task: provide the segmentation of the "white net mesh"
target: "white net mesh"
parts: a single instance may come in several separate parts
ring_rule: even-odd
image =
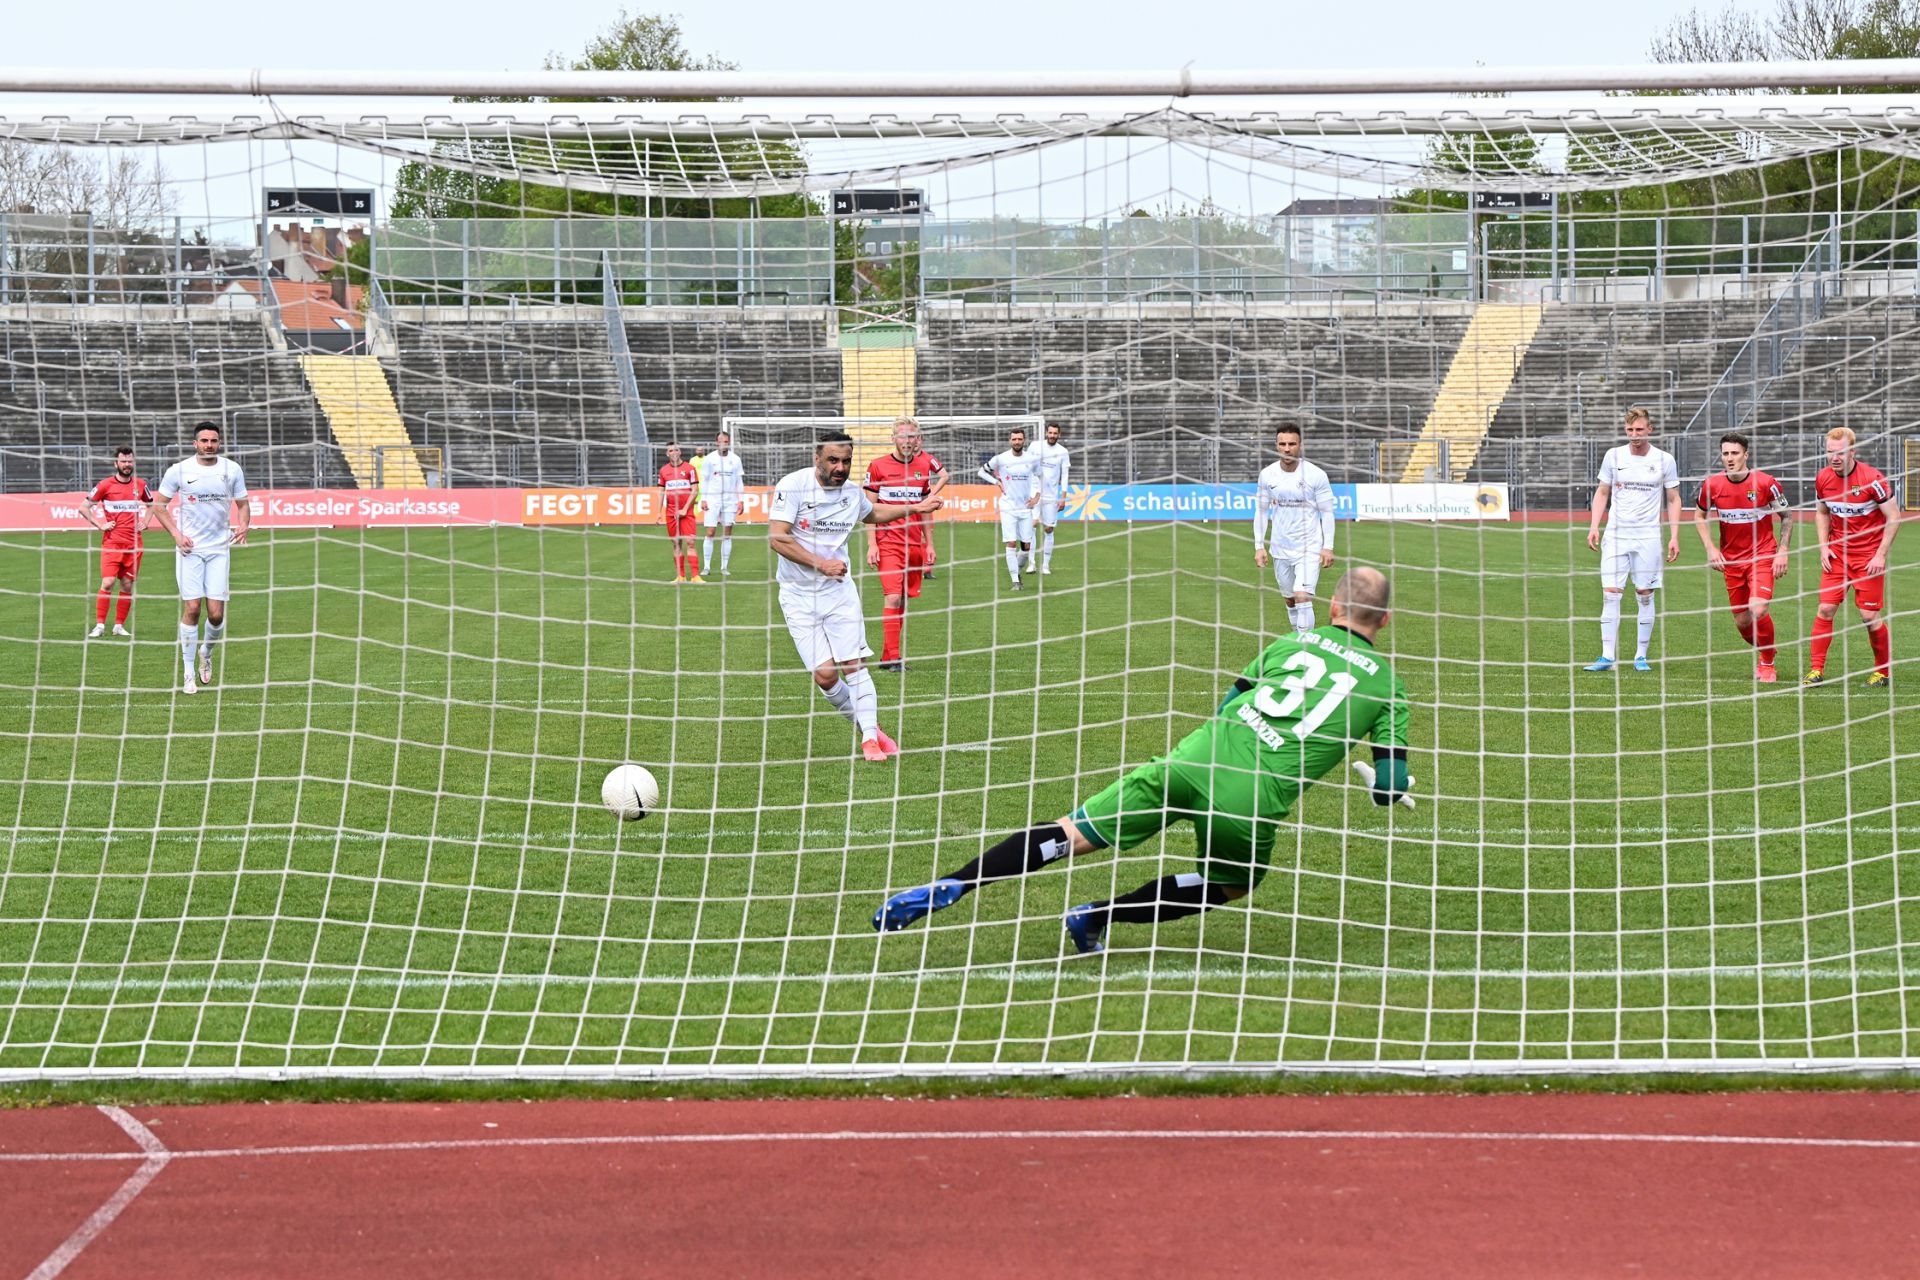
[[[1627,406],[1646,406],[1688,508],[1736,429],[1805,517],[1832,426],[1854,430],[1862,459],[1904,490],[1920,396],[1920,201],[1904,104],[1864,97],[1368,104],[1237,111],[741,114],[718,104],[459,104],[436,111],[0,115],[0,208],[0,276],[0,808],[0,1073],[813,1074],[1236,1069],[1558,1070],[1910,1061],[1916,1052],[1914,706],[1902,653],[1913,547],[1892,545],[1892,689],[1868,688],[1869,634],[1848,599],[1818,688],[1803,688],[1822,574],[1804,521],[1774,602],[1781,684],[1763,688],[1692,527],[1659,590],[1649,672],[1629,669],[1636,618],[1629,590],[1618,673],[1590,673],[1602,603],[1586,508]],[[1377,808],[1342,765],[1286,814],[1260,885],[1200,917],[1111,927],[1107,952],[1063,964],[1062,912],[1199,866],[1193,826],[992,885],[896,935],[869,926],[883,900],[1068,812],[1205,723],[1244,666],[1291,624],[1250,537],[1255,483],[1285,422],[1334,486],[1338,534],[1315,608],[1351,564],[1384,569],[1396,598],[1380,647],[1409,690],[1417,809]],[[926,581],[901,622],[906,671],[875,674],[879,720],[905,751],[879,766],[807,677],[771,578],[766,489],[812,461],[819,428],[848,429],[860,476],[911,414],[951,479]],[[187,453],[198,420],[219,422],[256,498],[211,685],[182,696],[172,547],[153,529],[125,638],[86,638],[106,568],[81,512],[127,442],[147,482]],[[1042,573],[1011,565],[982,467],[1014,427],[1052,424],[1072,458]],[[725,425],[743,464],[742,520],[671,547],[656,486],[669,442],[706,454]],[[665,808],[624,826],[599,807],[600,777],[624,760],[658,775]],[[870,644],[882,650],[883,585],[851,543]]]

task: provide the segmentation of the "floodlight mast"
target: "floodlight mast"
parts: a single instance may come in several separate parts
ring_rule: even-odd
[[[704,71],[670,72],[574,71],[509,72],[118,69],[0,68],[0,93],[298,96],[483,96],[681,100],[798,98],[1169,97],[1576,92],[1614,90],[1695,90],[1875,88],[1920,84],[1920,58],[1554,67],[1415,69],[1164,71],[872,73]]]

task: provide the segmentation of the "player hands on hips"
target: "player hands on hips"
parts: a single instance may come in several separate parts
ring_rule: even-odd
[[[102,532],[100,581],[96,598],[96,621],[87,638],[98,638],[106,633],[106,617],[114,586],[118,584],[118,602],[112,634],[117,637],[131,637],[125,626],[129,616],[135,584],[143,554],[143,525],[154,494],[136,474],[135,452],[130,444],[116,449],[114,471],[94,487],[81,509],[81,516]]]
[[[682,447],[676,442],[667,445],[667,462],[660,467],[658,478],[662,493],[660,522],[667,526],[676,572],[674,583],[703,583],[698,553],[694,550],[696,492],[699,481],[697,468],[683,459]]]
[[[1335,503],[1329,479],[1325,471],[1302,458],[1302,433],[1296,425],[1281,425],[1274,438],[1280,459],[1263,470],[1258,478],[1254,516],[1255,565],[1261,569],[1272,563],[1277,584],[1288,601],[1289,622],[1298,634],[1313,630],[1315,620],[1313,598],[1320,571],[1331,566],[1334,558]]]
[[[1875,665],[1866,683],[1870,689],[1890,686],[1890,628],[1884,615],[1887,560],[1899,526],[1899,507],[1891,485],[1883,474],[1857,457],[1854,432],[1841,426],[1828,432],[1825,444],[1828,464],[1816,474],[1814,519],[1821,565],[1819,602],[1811,638],[1810,670],[1803,683],[1811,687],[1822,683],[1834,629],[1834,618],[1849,591],[1866,627]]]
[[[1672,455],[1652,445],[1650,414],[1642,407],[1628,409],[1623,422],[1627,443],[1610,449],[1603,460],[1592,502],[1588,546],[1600,552],[1603,601],[1601,620],[1601,656],[1584,669],[1601,673],[1615,667],[1624,586],[1631,577],[1638,597],[1637,640],[1634,669],[1650,670],[1649,654],[1656,616],[1654,593],[1662,584],[1663,566],[1678,559],[1681,504],[1676,463]],[[1660,534],[1663,506],[1669,533],[1662,556]]]
[[[1757,651],[1755,682],[1769,684],[1777,682],[1774,624],[1769,611],[1775,581],[1785,575],[1791,527],[1786,497],[1777,480],[1751,466],[1750,440],[1738,432],[1729,432],[1720,438],[1721,473],[1708,477],[1701,487],[1694,514],[1695,527],[1705,549],[1710,568],[1723,574],[1739,635]],[[1718,519],[1720,531],[1717,546],[1707,529],[1710,515]],[[1777,519],[1780,527],[1777,539],[1773,528]]]
[[[899,751],[898,743],[879,728],[875,686],[862,661],[869,656],[859,590],[850,575],[846,548],[853,528],[858,524],[879,525],[938,510],[944,503],[937,496],[909,505],[873,502],[861,487],[846,484],[852,467],[853,439],[843,431],[829,431],[816,444],[813,466],[790,473],[775,486],[769,513],[769,545],[775,557],[781,611],[801,660],[830,704],[860,731],[864,759],[880,763]]]
[[[1200,859],[1197,871],[1155,878],[1110,901],[1086,902],[1067,911],[1063,925],[1077,953],[1100,952],[1110,924],[1168,922],[1197,914],[1247,895],[1265,876],[1276,836],[1299,795],[1346,758],[1361,738],[1371,738],[1374,758],[1370,784],[1375,804],[1390,805],[1408,796],[1407,736],[1411,717],[1405,689],[1373,642],[1389,619],[1390,589],[1384,574],[1363,566],[1344,575],[1334,589],[1329,626],[1277,640],[1245,668],[1211,718],[1157,759],[1128,773],[1059,820],[1012,835],[937,881],[891,894],[871,919],[876,931],[896,932],[993,881],[1024,876],[1058,860],[1102,848],[1131,849],[1182,818],[1193,823]]]

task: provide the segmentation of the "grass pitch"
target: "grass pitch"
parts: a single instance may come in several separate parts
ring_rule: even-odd
[[[1690,530],[1663,594],[1654,673],[1589,675],[1600,592],[1581,526],[1343,526],[1340,556],[1387,566],[1397,589],[1395,621],[1381,642],[1411,691],[1419,810],[1378,809],[1340,776],[1306,794],[1264,884],[1243,903],[1157,929],[1117,926],[1104,957],[1063,960],[1063,909],[1191,865],[1190,832],[989,888],[906,933],[877,938],[867,921],[887,892],[951,868],[1006,832],[1053,818],[1196,725],[1286,615],[1241,526],[1063,526],[1053,574],[1012,595],[989,527],[943,526],[940,571],[910,613],[907,676],[878,674],[883,723],[908,749],[896,765],[872,766],[800,669],[778,617],[763,536],[746,531],[727,581],[675,589],[659,530],[432,530],[263,533],[236,554],[231,622],[215,688],[180,696],[169,554],[150,555],[129,641],[85,641],[97,558],[78,537],[13,535],[0,546],[0,1072],[202,1069],[623,1071],[1037,1069],[1085,1066],[1685,1062],[1915,1057],[1920,1041],[1920,664],[1908,618],[1896,615],[1893,692],[1861,688],[1870,659],[1857,621],[1842,628],[1824,689],[1796,688],[1812,614],[1813,560],[1800,552],[1777,602],[1783,685],[1761,690]],[[600,776],[623,759],[648,764],[664,783],[667,810],[623,827],[598,807]],[[1895,545],[1895,608],[1920,584],[1912,533]],[[866,577],[870,633],[878,644],[878,585]]]

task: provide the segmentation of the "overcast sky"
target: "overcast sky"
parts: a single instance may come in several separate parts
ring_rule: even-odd
[[[1365,0],[1344,4],[1208,0],[1192,5],[1116,0],[1098,6],[1022,0],[967,0],[961,4],[827,5],[780,0],[653,6],[642,2],[633,11],[679,11],[692,49],[720,54],[750,71],[910,70],[1169,69],[1188,61],[1207,69],[1583,64],[1643,61],[1650,37],[1684,7],[1673,0],[1615,0],[1600,10],[1582,6],[1563,16],[1537,0],[1483,0],[1467,6],[1420,0]],[[96,0],[74,6],[18,0],[7,8],[5,65],[117,68],[152,66],[380,69],[535,69],[549,50],[571,55],[617,15],[617,5],[596,0],[544,0],[540,4],[387,0],[372,5],[290,6],[247,0],[200,0],[179,10],[147,0]]]
[[[1192,5],[1115,0],[1103,5],[967,0],[962,4],[824,5],[781,0],[732,0],[679,7],[687,44],[694,53],[720,55],[747,71],[1174,71],[1187,62],[1201,70],[1499,67],[1643,63],[1650,39],[1680,10],[1676,0],[1614,0],[1600,21],[1589,7],[1575,20],[1536,0],[1483,0],[1469,7],[1414,0],[1306,4],[1217,0]],[[618,18],[618,5],[604,0],[544,0],[539,4],[402,0],[338,7],[263,5],[256,0],[200,0],[184,11],[142,0],[96,0],[73,6],[18,0],[8,8],[4,65],[91,69],[537,70],[548,52],[571,56]],[[248,215],[261,185],[385,185],[377,159],[283,142],[235,159],[171,148],[166,167],[185,190],[178,211],[191,218]],[[1123,212],[1139,203],[1177,207],[1219,197],[1230,207],[1277,208],[1293,197],[1330,193],[1314,189],[1250,193],[1238,168],[1181,174],[1160,184],[1167,190],[1073,192],[1065,213]],[[1021,173],[1004,167],[966,177],[993,197],[972,210],[955,190],[944,197],[944,213],[1055,213]],[[112,100],[0,94],[0,112],[56,110],[83,115],[117,106]],[[772,111],[856,104],[769,102],[755,106]],[[159,110],[162,99],[122,99],[135,111]],[[1230,110],[1236,104],[1193,98],[1182,105]],[[246,98],[217,103],[226,112],[258,107]],[[996,104],[974,100],[960,109],[989,113]],[[418,98],[394,107],[401,113],[430,105]],[[281,108],[298,111],[310,104],[282,100]]]

